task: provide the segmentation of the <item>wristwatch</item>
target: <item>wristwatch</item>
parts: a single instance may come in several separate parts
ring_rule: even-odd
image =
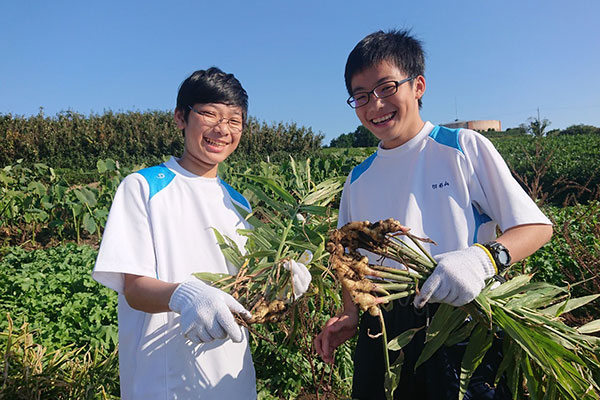
[[[495,262],[498,272],[498,274],[502,273],[505,269],[509,267],[511,261],[511,257],[509,252],[507,248],[501,244],[495,241],[491,241],[482,245],[489,251],[493,258]]]

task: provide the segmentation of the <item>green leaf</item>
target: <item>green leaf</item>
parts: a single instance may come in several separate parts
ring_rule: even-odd
[[[474,319],[472,319],[466,323],[458,329],[453,332],[448,338],[444,344],[445,346],[449,347],[461,342],[462,342],[468,338],[473,330],[477,324],[477,321]]]
[[[248,185],[248,189],[255,194],[258,199],[264,202],[267,206],[271,208],[271,213],[266,215],[271,215],[273,211],[277,212],[277,213],[286,215],[296,208],[296,203],[290,205],[285,203],[280,202],[274,199],[259,188],[252,185]]]
[[[35,181],[33,181],[28,184],[27,189],[30,192],[32,192],[40,196],[44,195],[46,192],[46,188],[42,183]]]
[[[581,365],[585,365],[582,359],[575,353],[566,349],[561,345],[550,338],[541,331],[539,327],[530,327],[521,323],[516,319],[510,317],[502,309],[498,308],[494,312],[497,322],[513,340],[519,344],[519,345],[535,363],[541,367],[545,373],[556,378],[561,390],[567,393],[574,399],[578,397],[574,393],[583,391],[589,384],[581,377],[579,372],[570,362],[574,362]]]
[[[459,326],[464,322],[467,314],[462,309],[453,307],[449,305],[442,303],[434,315],[428,328],[424,347],[415,365],[415,369],[430,358],[446,341],[449,335]]]
[[[234,207],[237,211],[244,219],[248,220],[249,219],[251,214],[245,209],[234,203],[233,202]]]
[[[284,200],[291,205],[296,205],[297,203],[296,199],[278,184],[274,179],[261,176],[249,175],[241,175],[247,178],[263,184],[268,187],[280,196]]]
[[[99,159],[96,164],[97,168],[97,171],[102,174],[106,172],[107,171],[107,167],[105,162],[103,160]]]
[[[535,282],[521,287],[522,294],[519,296],[512,299],[506,303],[506,307],[511,308],[518,308],[526,306],[531,309],[533,309],[550,304],[557,295],[566,293],[567,291],[563,288],[544,282]]]
[[[296,187],[299,189],[304,188],[304,185],[301,177],[297,170],[296,165],[294,158],[290,156],[290,166],[294,177],[296,182]]]
[[[69,187],[68,186],[63,180],[60,180],[59,182],[52,186],[52,192],[59,200],[63,199]]]
[[[523,275],[519,275],[509,280],[493,290],[490,291],[489,298],[494,299],[505,298],[520,292],[522,287],[530,281],[533,275],[525,274]]]
[[[97,219],[102,219],[106,220],[108,216],[109,212],[107,211],[109,210],[96,208],[94,211],[94,217]]]
[[[116,171],[117,169],[117,165],[115,161],[111,159],[107,159],[103,160],[98,160],[97,163],[97,168],[99,173],[104,173],[108,171]]]
[[[491,347],[493,339],[493,332],[481,325],[477,325],[472,334],[465,350],[461,365],[459,396],[459,400],[462,400],[468,388],[468,385],[473,374],[476,369],[480,364],[488,350]]]
[[[386,371],[384,379],[384,391],[386,395],[386,399],[392,400],[394,397],[394,393],[400,381],[402,368],[404,360],[404,354],[401,350],[398,357],[390,367],[389,371],[390,372]]]
[[[594,333],[600,331],[600,319],[597,319],[577,328],[578,333],[587,334]]]
[[[497,386],[501,378],[506,372],[507,383],[513,394],[516,392],[513,390],[514,384],[513,379],[515,379],[515,372],[518,372],[521,358],[522,350],[509,336],[505,336],[503,340],[503,357],[496,374],[494,385]]]
[[[97,225],[95,219],[87,212],[83,215],[83,219],[82,224],[84,228],[89,234],[93,234],[96,233],[97,227]]]
[[[343,188],[340,179],[331,179],[326,181],[322,182],[307,196],[303,199],[302,204],[313,204],[318,203],[321,205],[325,205],[332,201],[336,196]]]
[[[225,258],[239,270],[243,265],[244,261],[238,248],[235,242],[229,238],[221,234],[218,230],[213,228],[213,231],[223,254],[224,254]]]
[[[323,206],[309,205],[301,205],[299,209],[300,212],[303,212],[312,215],[327,216],[331,214],[334,214],[334,210],[328,207]]]
[[[535,374],[530,361],[531,361],[529,357],[522,358],[521,369],[523,373],[527,387],[529,395],[532,400],[537,400],[539,395],[540,387],[541,382]]]
[[[564,314],[589,303],[595,300],[600,297],[600,294],[593,294],[595,295],[590,295],[572,299],[569,299],[565,301],[547,308],[543,309],[542,312],[550,315],[557,316]]]
[[[193,273],[192,275],[201,280],[211,285],[216,282],[226,278],[231,277],[231,275],[222,273],[221,273],[199,272],[197,273]]]
[[[396,337],[388,341],[388,350],[393,351],[399,351],[411,341],[417,332],[425,327],[420,327],[418,328],[409,329],[404,332]]]
[[[97,204],[97,200],[96,195],[93,191],[88,188],[84,187],[80,188],[82,189],[74,189],[73,192],[77,198],[81,203],[89,205],[91,207],[95,207]]]

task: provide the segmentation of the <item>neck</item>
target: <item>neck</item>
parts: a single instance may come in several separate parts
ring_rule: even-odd
[[[398,147],[404,144],[414,138],[421,130],[424,126],[424,122],[419,116],[402,128],[402,133],[394,139],[387,142],[383,142],[381,146],[385,149],[390,149]]]
[[[188,171],[198,176],[209,178],[213,178],[217,177],[218,168],[218,164],[210,164],[192,156],[188,153],[184,151],[183,155],[178,161],[179,165]]]

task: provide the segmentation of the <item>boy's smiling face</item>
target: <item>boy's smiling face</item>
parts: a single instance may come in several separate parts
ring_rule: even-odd
[[[388,149],[398,147],[414,137],[420,131],[424,124],[420,116],[418,102],[425,92],[425,80],[423,76],[417,76],[416,78],[399,86],[397,91],[394,95],[383,98],[376,98],[372,93],[369,102],[365,105],[354,110],[362,124],[381,140],[384,148]],[[408,77],[400,69],[390,62],[384,61],[354,75],[351,80],[352,93],[363,92],[368,92],[381,83],[388,81],[400,81]]]
[[[241,122],[243,120],[241,107],[217,103],[195,104],[190,111],[186,122],[182,109],[175,109],[175,121],[179,129],[185,129],[184,152],[179,162],[182,167],[198,176],[211,177],[217,177],[218,164],[226,159],[237,147],[240,141],[242,133],[232,129],[228,122],[233,120]],[[209,115],[221,121],[217,124],[209,123],[202,114]],[[223,122],[222,118],[228,120]]]

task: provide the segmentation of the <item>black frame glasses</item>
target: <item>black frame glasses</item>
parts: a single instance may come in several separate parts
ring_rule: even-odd
[[[418,75],[417,75],[398,81],[391,80],[381,83],[374,87],[374,89],[368,92],[367,91],[363,91],[355,93],[346,100],[347,104],[354,109],[364,106],[370,101],[371,95],[373,95],[378,98],[385,98],[393,95],[397,93],[399,86],[418,77]]]
[[[217,126],[225,121],[231,133],[241,133],[243,129],[243,122],[240,120],[222,117],[218,114],[212,111],[199,111],[195,109],[190,105],[187,105],[189,109],[200,116],[204,122],[213,127]]]

